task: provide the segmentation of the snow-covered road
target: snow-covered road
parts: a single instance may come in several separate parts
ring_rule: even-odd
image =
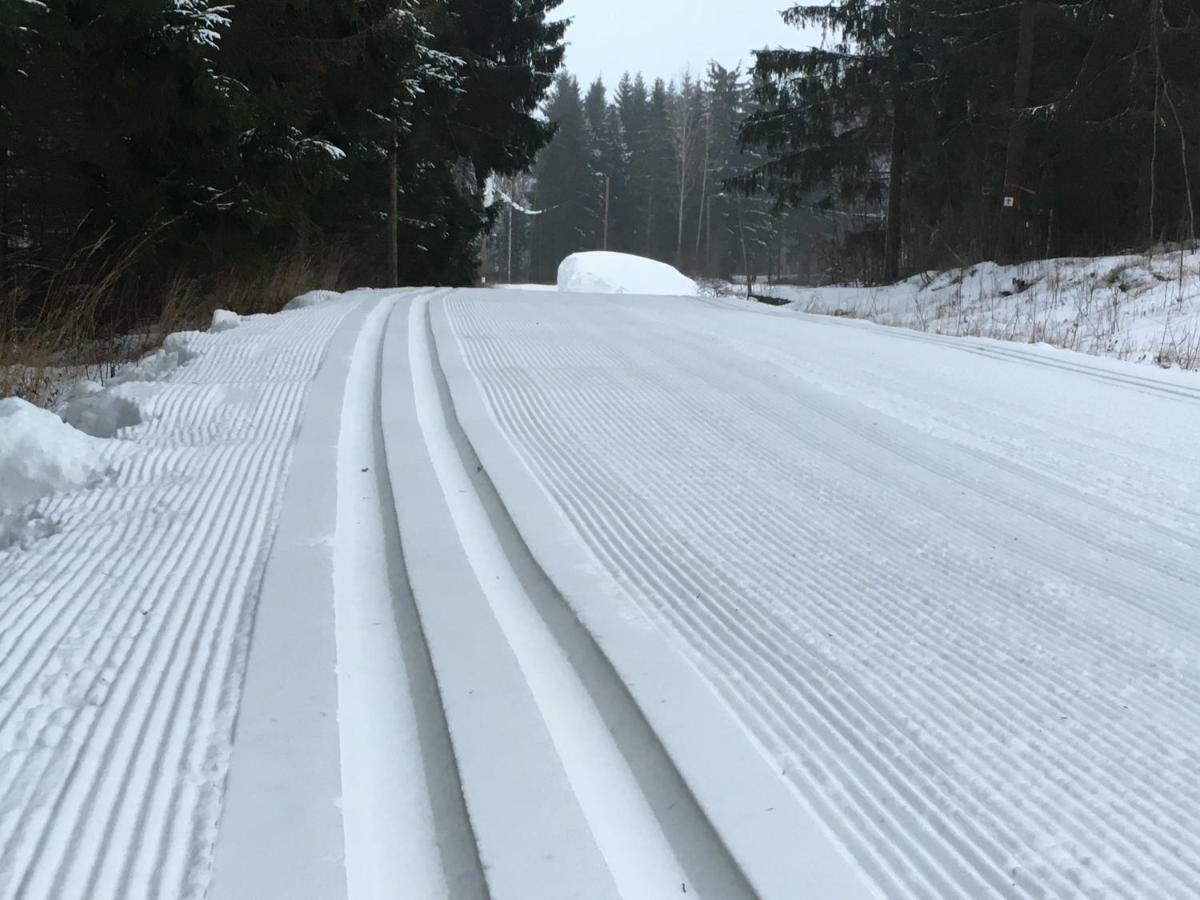
[[[413,290],[357,293],[183,341],[182,366],[136,392],[143,423],[117,434],[107,482],[40,503],[38,537],[0,550],[0,898],[22,900],[576,898],[1192,898],[1200,888],[1200,379],[1038,348],[939,337],[691,298]]]

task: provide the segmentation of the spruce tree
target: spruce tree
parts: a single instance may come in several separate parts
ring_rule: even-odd
[[[537,280],[553,281],[560,261],[573,252],[595,249],[595,226],[597,219],[597,182],[584,107],[577,81],[564,72],[557,77],[547,107],[547,116],[556,129],[555,139],[542,152],[537,165],[536,206],[544,212],[535,220],[534,271]]]
[[[650,148],[649,94],[641,74],[631,79],[627,72],[619,83],[614,103],[620,121],[628,157],[626,194],[617,207],[616,218],[623,240],[624,250],[645,255],[650,252],[648,232],[648,224],[651,218],[651,186],[653,179],[653,160]]]

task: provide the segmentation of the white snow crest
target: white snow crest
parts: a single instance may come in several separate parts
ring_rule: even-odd
[[[210,328],[209,333],[217,333],[231,330],[237,328],[241,323],[241,317],[237,314],[231,311],[223,309],[219,309],[214,311]]]
[[[288,312],[306,309],[328,301],[334,298],[338,295],[333,292],[325,290],[316,290],[308,292],[293,299],[284,306],[283,311]]]
[[[18,398],[0,399],[0,511],[12,511],[52,494],[93,486],[104,474],[104,442],[74,429],[53,413]]]
[[[143,420],[141,407],[135,395],[136,383],[119,384],[107,389],[95,382],[85,381],[75,386],[64,402],[57,410],[59,417],[67,424],[86,434],[99,438],[113,438],[120,430],[141,424]]]

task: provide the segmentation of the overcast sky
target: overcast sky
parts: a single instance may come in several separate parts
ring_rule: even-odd
[[[607,85],[614,86],[624,71],[641,72],[650,80],[659,75],[669,80],[690,66],[694,73],[702,73],[711,58],[731,68],[740,61],[747,67],[753,62],[752,51],[767,46],[806,47],[818,43],[819,33],[805,33],[783,24],[778,11],[793,4],[786,0],[566,0],[552,17],[574,19],[567,33],[568,46],[565,65],[585,87],[600,74]]]

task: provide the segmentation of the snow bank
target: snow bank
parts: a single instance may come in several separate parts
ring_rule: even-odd
[[[177,332],[166,336],[161,348],[132,364],[123,367],[117,375],[107,381],[108,386],[133,382],[157,382],[167,379],[179,368],[195,360],[198,354],[191,346],[197,332]]]
[[[963,268],[922,274],[894,285],[875,287],[805,287],[756,285],[755,293],[788,301],[798,311],[867,319],[882,324],[941,334],[984,337],[1050,345],[1092,354],[1185,369],[1200,369],[1200,250],[1173,251],[1153,254],[1042,260],[1008,266],[986,262]]]
[[[325,290],[314,290],[299,296],[290,301],[283,307],[283,311],[292,311],[306,309],[318,305],[338,296],[337,293]]]
[[[634,294],[684,296],[696,296],[700,293],[697,284],[669,265],[643,257],[611,252],[596,251],[572,254],[561,263],[557,275],[558,291],[579,293]]]
[[[105,472],[102,459],[103,442],[74,429],[53,413],[16,398],[0,399],[0,510],[17,509],[48,495],[89,486],[97,482]]]
[[[127,386],[119,385],[106,389],[96,382],[84,381],[74,386],[66,400],[57,410],[59,417],[69,425],[89,435],[99,438],[112,438],[120,430],[138,425],[143,421],[141,408]]]
[[[241,317],[237,314],[231,311],[223,309],[219,309],[214,311],[209,333],[217,333],[230,330],[238,327],[241,322]]]

